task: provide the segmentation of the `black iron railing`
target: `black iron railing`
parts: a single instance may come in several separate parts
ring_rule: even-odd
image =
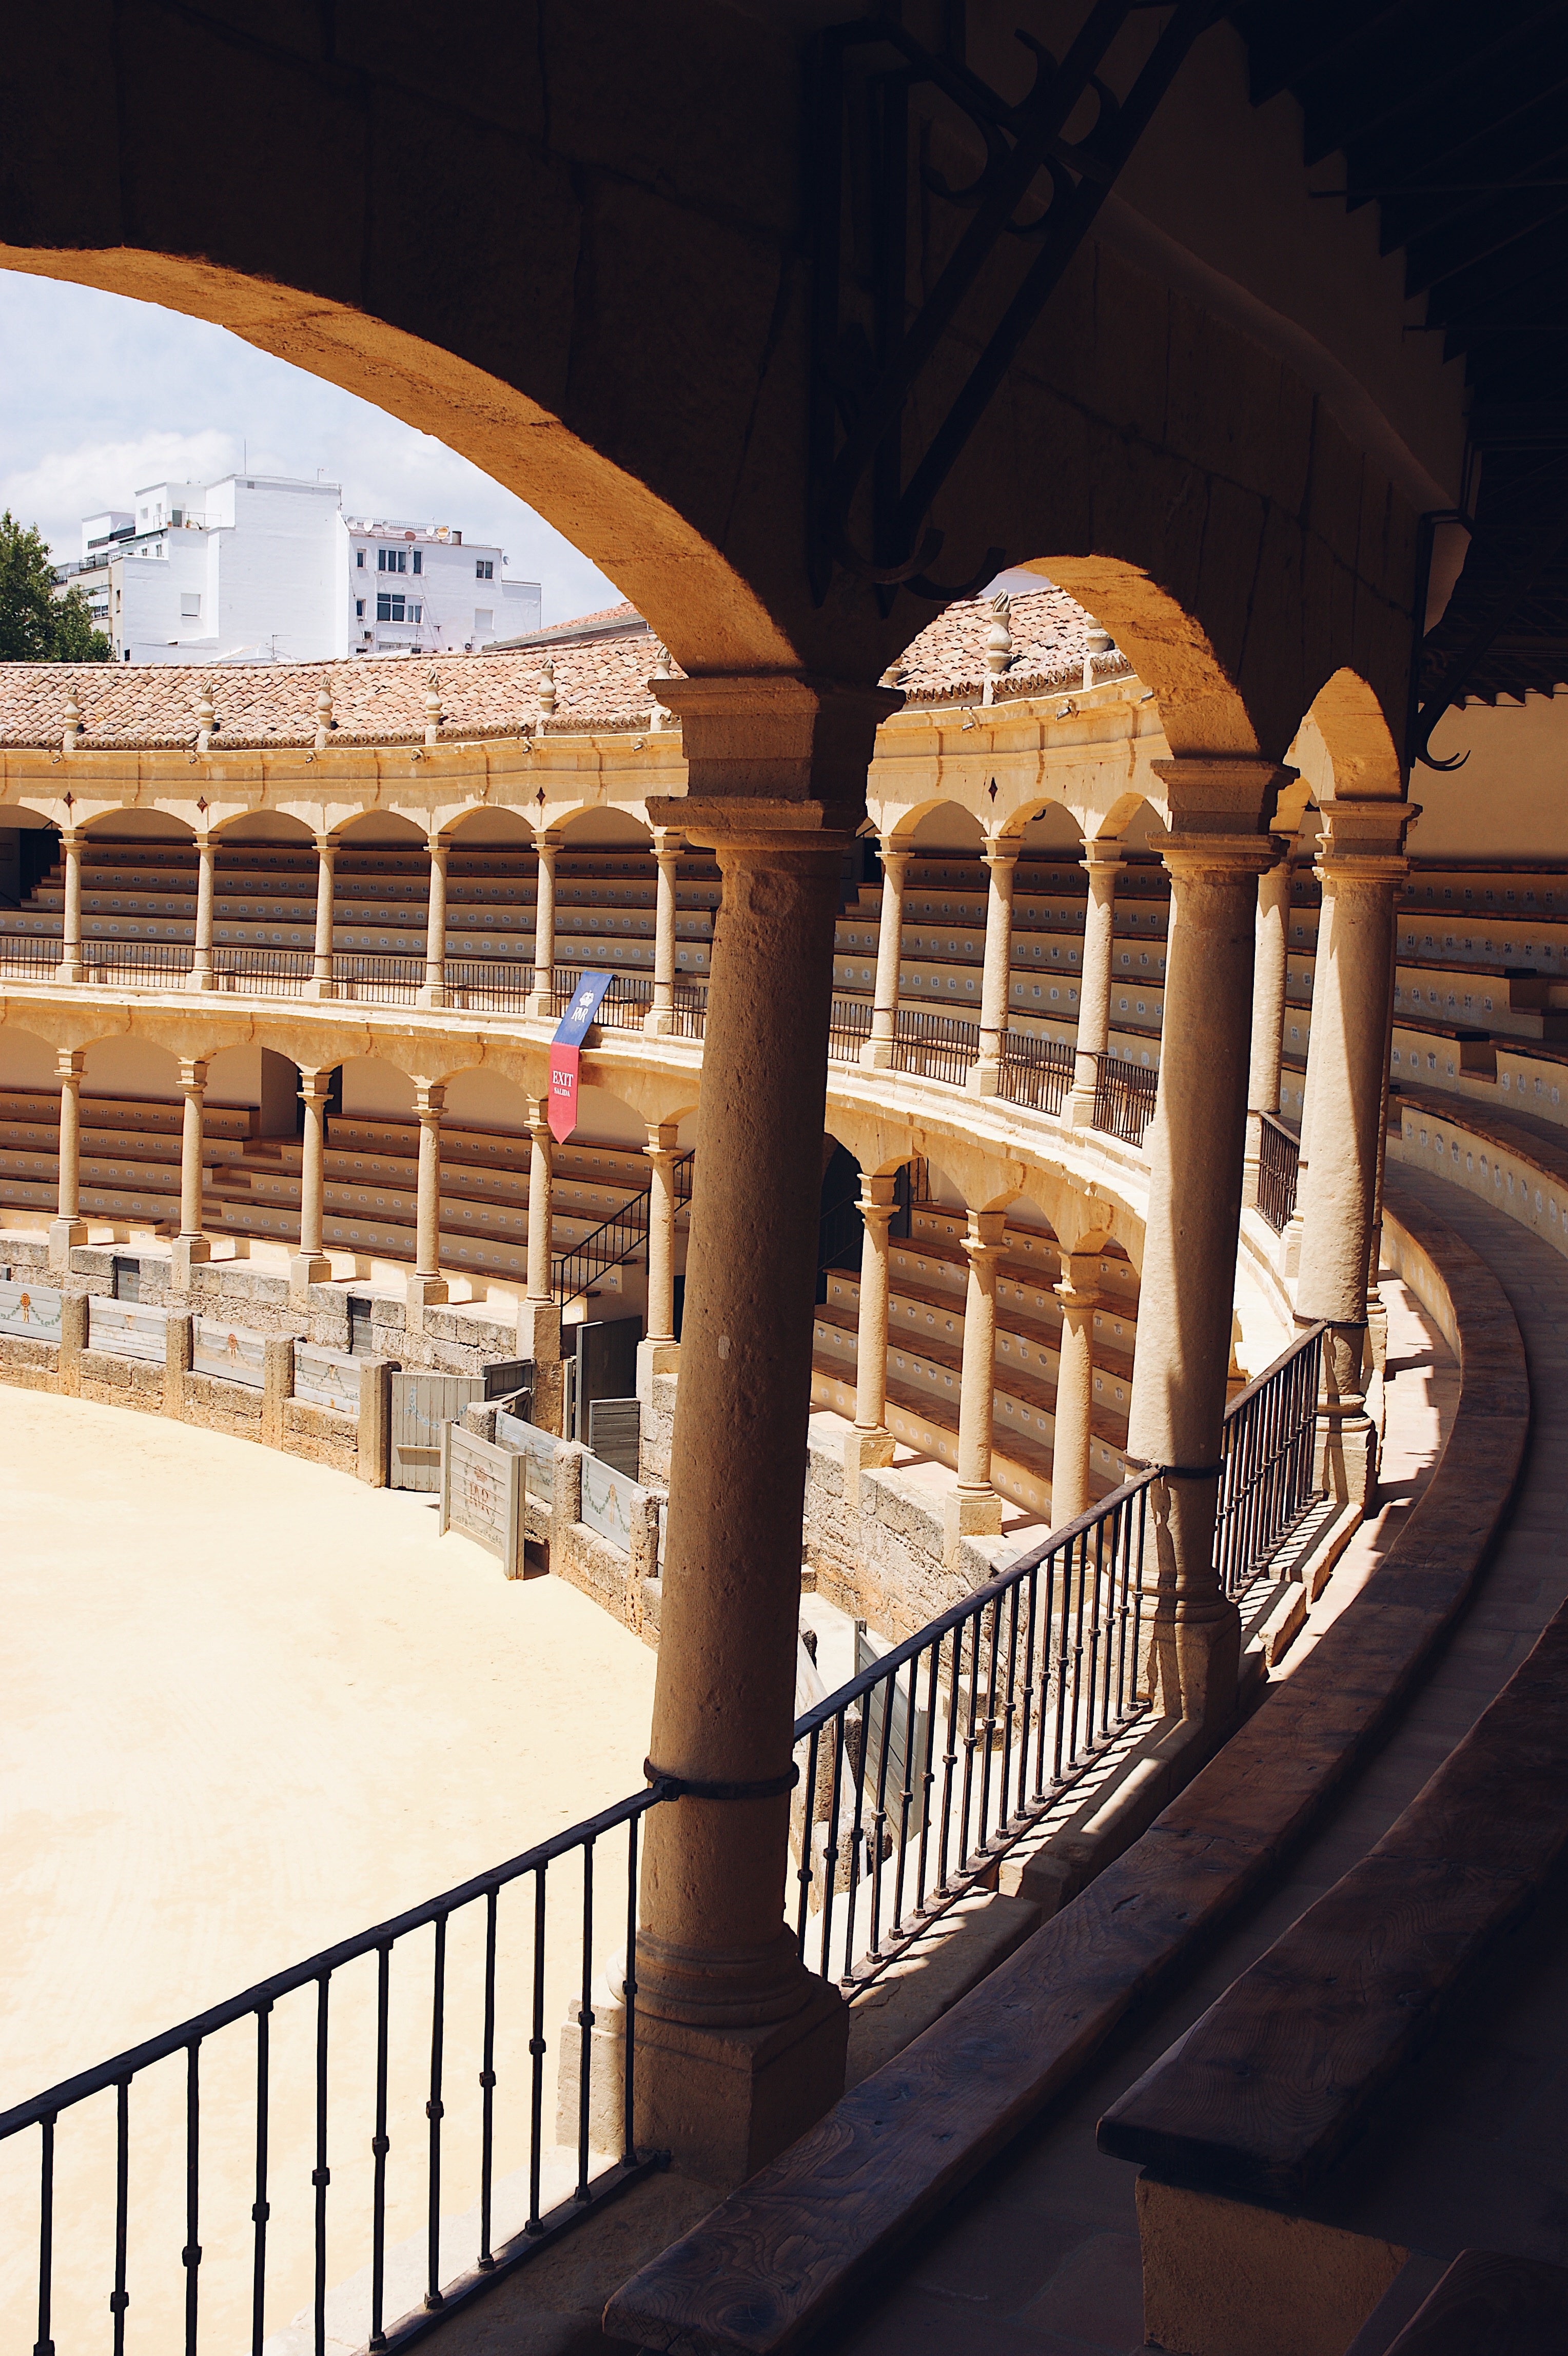
[[[1262,1115],[1257,1208],[1277,1233],[1283,1233],[1294,1212],[1299,1174],[1299,1146],[1297,1139],[1284,1125],[1268,1114]]]
[[[553,1265],[553,1289],[557,1301],[563,1309],[585,1293],[599,1276],[629,1258],[645,1245],[650,1226],[652,1187],[650,1183],[633,1195],[576,1247],[554,1258]],[[682,1155],[671,1167],[676,1210],[691,1199],[693,1149]]]
[[[531,964],[506,960],[457,960],[447,958],[445,964],[445,984],[449,1006],[456,1011],[468,1011],[526,1013],[532,991],[533,969]]]
[[[62,943],[56,937],[0,935],[0,974],[25,979],[54,979],[62,958]]]
[[[105,980],[111,977],[116,981],[150,986],[183,980],[192,969],[195,953],[192,945],[86,940],[81,943],[81,962],[91,980]]]
[[[1140,1146],[1156,1108],[1158,1072],[1107,1054],[1098,1055],[1092,1120],[1092,1127],[1134,1146]]]
[[[831,1003],[828,1053],[829,1059],[851,1063],[858,1062],[862,1046],[871,1034],[873,1009],[868,1001],[835,999]]]
[[[1322,1494],[1315,1485],[1316,1422],[1321,1376],[1324,1324],[1316,1324],[1242,1389],[1226,1408],[1221,1452],[1222,1471],[1217,1512],[1214,1560],[1223,1592],[1236,1597],[1258,1577]]]
[[[962,1087],[979,1055],[979,1025],[962,1019],[911,1008],[900,1008],[897,1014],[891,1068],[955,1086]]]
[[[133,2303],[135,2346],[252,2351],[305,2303],[317,2351],[325,2350],[327,2286],[365,2270],[363,2312],[351,2319],[356,2345],[401,2351],[560,2235],[648,2164],[637,2158],[634,2094],[636,1979],[626,1974],[621,2158],[596,2174],[589,2136],[596,1951],[635,1938],[640,1822],[671,1793],[657,1783],[430,1901],[343,1942],[0,2115],[0,2145],[30,2129],[38,2132],[37,2348],[97,2343],[104,2297],[113,2319],[107,2347],[124,2356]],[[581,2002],[574,2158],[545,2166],[556,2033],[572,1998]],[[608,1921],[596,1893],[607,1872],[601,1847],[615,1836]],[[388,2320],[389,2276],[394,2296],[423,2300]],[[475,2201],[468,2233],[451,2211]],[[418,2217],[412,2251],[394,2238]]]
[[[653,983],[650,975],[614,973],[594,1020],[601,1027],[639,1029],[653,1000]],[[553,969],[552,1012],[557,1020],[566,1012],[587,969],[558,965]]]
[[[672,990],[672,1035],[701,1041],[704,1038],[708,997],[707,985],[676,980]]]
[[[214,989],[248,994],[303,996],[314,975],[314,956],[309,950],[241,947],[214,948],[211,954]]]
[[[996,1862],[1147,1706],[1136,1693],[1140,1630],[1155,1570],[1147,1498],[1155,1475],[1143,1472],[862,1672],[797,1720],[792,1836],[798,1883],[797,1937],[810,1969],[854,1987],[867,1984],[938,1915],[993,1872]]]
[[[424,958],[411,956],[374,955],[353,952],[337,952],[333,958],[333,978],[337,996],[349,1001],[414,1005],[424,980],[425,966]]]
[[[1071,1084],[1076,1053],[1072,1044],[1046,1037],[1016,1032],[1009,1028],[1003,1033],[998,1093],[1006,1099],[1051,1115],[1058,1114]]]

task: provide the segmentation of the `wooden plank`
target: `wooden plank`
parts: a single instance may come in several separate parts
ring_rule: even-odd
[[[848,2094],[815,2128],[729,2197],[698,2228],[626,2284],[605,2310],[607,2335],[687,2356],[779,2356],[801,2344],[1090,2063],[1125,2014],[1184,1968],[1301,1839],[1407,1690],[1479,1576],[1511,1500],[1528,1435],[1528,1383],[1518,1326],[1497,1279],[1444,1222],[1402,1195],[1391,1172],[1388,1205],[1435,1259],[1471,1324],[1454,1437],[1469,1434],[1486,1399],[1486,1445],[1449,1447],[1394,1546],[1357,1601],[1139,1841],[901,2055]],[[1420,1603],[1406,1601],[1406,1565],[1423,1584]]]
[[[1458,2255],[1413,2317],[1388,2348],[1387,2356],[1560,2356],[1568,2343],[1568,2271],[1548,2263],[1498,2253],[1465,2251]]]

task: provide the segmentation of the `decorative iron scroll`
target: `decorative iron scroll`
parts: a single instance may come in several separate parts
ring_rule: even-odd
[[[886,16],[828,28],[818,43],[809,543],[813,594],[823,602],[836,565],[876,586],[886,612],[901,586],[939,603],[972,594],[1004,564],[1005,551],[993,547],[971,581],[939,584],[929,575],[944,537],[929,520],[931,507],[1193,43],[1217,15],[1215,0],[1178,0],[1121,98],[1104,77],[1128,20],[1149,13],[1149,0],[1098,0],[1059,63],[1027,32],[1015,36],[1035,59],[1034,84],[1022,102],[1007,102],[967,66],[960,30],[938,54]],[[1008,240],[1036,249],[1001,305],[964,380],[907,472],[905,412],[949,331]],[[954,187],[920,156],[909,101],[918,89],[932,92],[979,134],[985,159],[968,185]],[[912,309],[908,298],[908,225],[913,205],[924,198],[968,209],[973,216],[925,299]],[[844,223],[846,178],[863,194],[871,268],[857,272]],[[844,288],[858,282],[870,296],[870,321],[845,315]],[[1069,125],[1091,106],[1090,124],[1069,138]]]

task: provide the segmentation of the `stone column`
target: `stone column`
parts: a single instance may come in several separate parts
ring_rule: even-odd
[[[995,1371],[995,1286],[997,1267],[1004,1249],[1004,1214],[970,1210],[963,1248],[969,1261],[961,1358],[957,1490],[946,1500],[944,1519],[947,1547],[950,1556],[961,1537],[998,1534],[1001,1526],[1001,1501],[992,1483],[992,1449]]]
[[[59,838],[65,863],[61,958],[57,978],[62,982],[79,982],[85,979],[81,950],[81,851],[84,837],[75,830],[63,830]]]
[[[676,1124],[649,1124],[646,1151],[651,1170],[648,1242],[648,1303],[645,1337],[639,1350],[639,1396],[651,1397],[650,1386],[654,1376],[678,1372],[679,1354],[674,1327],[675,1165],[680,1157]]]
[[[879,844],[883,873],[876,970],[871,1034],[861,1049],[861,1062],[871,1068],[891,1067],[899,998],[899,976],[905,882],[911,854],[894,849],[890,841],[884,839]]]
[[[970,1071],[967,1084],[971,1091],[985,1097],[999,1094],[1003,1042],[1007,1023],[1010,983],[1013,894],[1019,845],[991,840],[983,853],[989,878],[980,1021],[979,1059]]]
[[[653,833],[653,846],[657,867],[657,886],[652,1006],[644,1019],[644,1031],[652,1035],[669,1035],[674,1030],[673,994],[676,958],[677,871],[683,838],[674,830],[656,829]]]
[[[860,1471],[892,1463],[895,1449],[886,1415],[889,1299],[889,1229],[895,1208],[896,1174],[874,1175],[863,1173],[858,1207],[865,1224],[858,1304],[854,1425],[845,1445],[846,1470],[852,1477]]]
[[[51,1271],[69,1272],[70,1249],[88,1241],[88,1227],[80,1212],[80,1090],[85,1062],[84,1050],[61,1049],[57,1052],[57,1072],[60,1084],[58,1150],[58,1210],[48,1236],[48,1256]]]
[[[194,950],[190,983],[192,990],[208,991],[213,987],[213,965],[212,953],[215,887],[216,840],[205,832],[196,837],[199,858],[198,893],[194,933]]]
[[[180,1228],[171,1252],[171,1286],[177,1292],[189,1291],[191,1269],[210,1259],[210,1244],[203,1231],[203,1189],[204,1101],[208,1066],[202,1060],[180,1058],[178,1084],[184,1099],[181,1160]]]
[[[532,993],[529,1012],[536,1019],[549,1019],[551,1014],[555,956],[555,866],[560,842],[546,833],[537,837],[538,868]]]
[[[331,1265],[323,1249],[324,1170],[326,1109],[331,1091],[332,1070],[301,1069],[299,1093],[304,1109],[300,1230],[298,1253],[289,1261],[290,1291],[300,1294],[311,1284],[330,1281]]]
[[[1073,1083],[1061,1112],[1065,1126],[1091,1127],[1100,1057],[1108,1051],[1113,947],[1116,879],[1125,866],[1120,840],[1084,837],[1082,848],[1088,884],[1083,948],[1079,989],[1079,1009]]]
[[[444,1084],[416,1082],[416,1113],[420,1127],[417,1172],[415,1269],[405,1281],[405,1304],[413,1331],[421,1331],[420,1316],[424,1308],[446,1302],[448,1287],[440,1274],[440,1210],[441,1179],[440,1126],[445,1093]]]
[[[1258,875],[1273,862],[1266,829],[1283,773],[1257,756],[1233,755],[1162,760],[1154,766],[1167,784],[1172,829],[1164,857],[1173,883],[1158,1108],[1147,1139],[1150,1188],[1129,1434],[1129,1458],[1159,1470],[1152,1498],[1150,1546],[1159,1580],[1153,1633],[1161,1708],[1223,1736],[1234,1717],[1240,1623],[1235,1604],[1221,1594],[1213,1566],[1213,1534],[1230,1355],[1248,1084]]]
[[[536,1368],[558,1368],[561,1359],[561,1310],[555,1300],[553,1272],[553,1192],[554,1141],[548,1125],[546,1098],[527,1098],[531,1149],[527,1217],[527,1295],[519,1311],[518,1354],[534,1362]],[[536,1376],[535,1421],[540,1420],[541,1393]]]
[[[1090,1502],[1093,1313],[1101,1300],[1093,1282],[1097,1256],[1062,1251],[1061,1280],[1055,1289],[1062,1312],[1053,1440],[1051,1519],[1056,1527],[1088,1511]]]
[[[328,835],[315,838],[318,862],[312,994],[318,998],[330,998],[336,994],[333,975],[335,871],[336,845]]]
[[[1278,1115],[1283,1019],[1288,967],[1288,924],[1291,887],[1290,846],[1275,838],[1276,861],[1258,878],[1248,1109],[1243,1173],[1243,1205],[1251,1208],[1257,1205],[1263,1117]]]
[[[436,836],[430,837],[427,847],[430,862],[427,916],[424,982],[418,1001],[422,1004],[436,1007],[446,1005],[446,975],[447,845]]]
[[[1364,1409],[1368,1271],[1377,1215],[1377,1183],[1386,1067],[1386,1041],[1393,969],[1395,902],[1407,873],[1402,840],[1412,812],[1404,803],[1335,804],[1322,808],[1323,840],[1317,864],[1330,947],[1326,957],[1320,943],[1315,976],[1313,1153],[1305,1175],[1301,1257],[1295,1307],[1298,1324],[1326,1321],[1333,1329],[1326,1346],[1322,1437],[1326,1470],[1336,1494],[1367,1505],[1376,1485],[1376,1440]]]
[[[842,2093],[848,2021],[839,1991],[806,1970],[785,1914],[812,1313],[834,927],[843,857],[860,822],[875,726],[897,699],[875,689],[778,674],[669,680],[660,691],[682,723],[690,794],[650,803],[650,817],[715,850],[724,884],[710,990],[697,1141],[702,1189],[691,1241],[674,1432],[650,1759],[653,1772],[679,1779],[682,1796],[647,1817],[638,1965],[639,2132],[717,2186],[736,2183],[801,2133]]]

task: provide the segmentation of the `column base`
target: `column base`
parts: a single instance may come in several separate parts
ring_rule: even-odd
[[[292,1256],[287,1269],[291,1296],[302,1295],[311,1285],[331,1281],[332,1273],[331,1262],[324,1253],[301,1253]]]
[[[971,1066],[964,1087],[968,1092],[983,1098],[995,1098],[1000,1092],[1001,1066],[999,1060],[983,1058]]]
[[[446,1304],[449,1297],[447,1281],[438,1276],[412,1274],[405,1279],[405,1318],[408,1330],[416,1333],[422,1332],[424,1313],[427,1309]]]
[[[216,987],[215,976],[210,969],[193,968],[187,979],[186,987],[193,991],[210,991]]]
[[[77,984],[85,981],[86,969],[82,962],[62,960],[56,969],[54,979],[57,982]]]
[[[638,1344],[637,1355],[636,1396],[644,1406],[652,1404],[652,1382],[659,1376],[679,1376],[680,1344],[673,1339],[646,1339]]]
[[[725,2191],[740,2184],[820,2120],[843,2094],[849,2016],[838,1989],[816,1980],[801,2009],[785,2019],[750,2028],[700,2026],[657,2018],[639,2001],[637,2013],[633,2126],[638,2149],[669,2149],[677,2167]],[[622,1965],[595,1987],[589,2057],[590,2145],[618,2154],[624,2147],[625,2051]],[[581,2080],[580,2005],[575,2001],[559,2040],[558,2134],[567,2142],[576,2142]]]
[[[88,1226],[84,1219],[77,1218],[58,1218],[49,1225],[48,1239],[48,1258],[51,1272],[69,1273],[70,1253],[74,1248],[88,1242]]]
[[[211,1257],[211,1242],[205,1237],[177,1237],[171,1244],[170,1289],[179,1292],[189,1290],[192,1269],[210,1262]]]
[[[1058,1117],[1062,1125],[1068,1128],[1087,1130],[1093,1128],[1094,1091],[1071,1088],[1065,1098]]]
[[[863,1472],[889,1466],[893,1463],[896,1442],[886,1428],[865,1431],[857,1428],[845,1436],[843,1447],[843,1458],[846,1474],[852,1483]]]
[[[660,1006],[656,1004],[650,1009],[643,1021],[642,1029],[645,1035],[660,1037],[673,1035],[676,1028],[673,1006]]]
[[[1297,1211],[1294,1213],[1280,1238],[1277,1259],[1278,1273],[1286,1280],[1294,1280],[1299,1277],[1304,1225],[1301,1214]]]
[[[332,978],[314,977],[306,986],[305,994],[309,1000],[327,1001],[335,999],[338,994],[338,985]]]
[[[864,1042],[859,1052],[859,1063],[865,1068],[885,1070],[892,1069],[895,1044],[892,1038],[872,1037]]]
[[[562,1356],[562,1319],[560,1307],[553,1302],[524,1299],[518,1307],[517,1338],[519,1356],[533,1361],[536,1366],[559,1364]]]
[[[1314,1479],[1338,1501],[1359,1505],[1364,1517],[1373,1510],[1377,1494],[1379,1450],[1378,1432],[1359,1402],[1354,1408],[1331,1407],[1319,1408]]]
[[[530,993],[527,1004],[527,1013],[530,1019],[547,1021],[553,1019],[552,991],[535,990]]]
[[[449,994],[444,982],[427,981],[419,988],[415,1002],[422,1007],[445,1008],[449,1004]]]
[[[994,1491],[971,1492],[960,1490],[944,1494],[943,1505],[945,1550],[950,1558],[962,1537],[1000,1535],[1002,1525],[1002,1500]]]

